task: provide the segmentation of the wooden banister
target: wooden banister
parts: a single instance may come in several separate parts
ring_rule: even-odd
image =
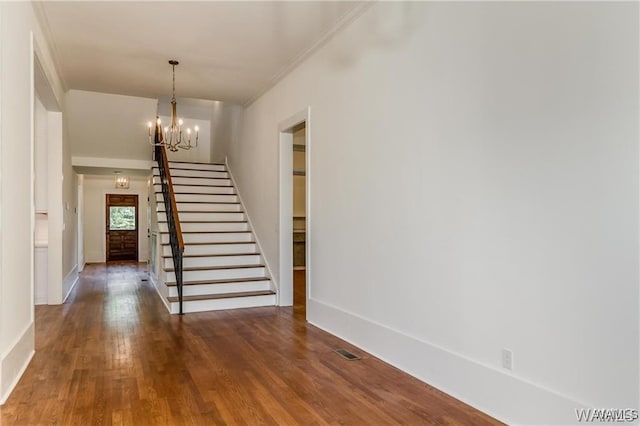
[[[163,152],[162,158],[163,160],[167,183],[169,190],[170,201],[173,218],[175,224],[176,232],[178,240],[178,246],[181,253],[184,253],[184,244],[178,212],[176,203],[175,198],[175,194],[173,188],[172,180],[165,146],[163,145],[160,147]]]
[[[172,181],[166,149],[162,141],[162,131],[158,123],[156,126],[154,150],[155,160],[157,161],[160,174],[160,180],[167,219],[167,224],[174,268],[175,279],[178,293],[179,313],[183,314],[183,262],[184,244],[181,227]]]

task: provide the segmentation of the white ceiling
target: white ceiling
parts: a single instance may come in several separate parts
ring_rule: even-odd
[[[174,58],[181,62],[176,71],[176,96],[245,103],[250,101],[267,89],[311,50],[362,8],[363,2],[270,2],[57,2],[38,2],[36,9],[48,36],[65,88],[156,98],[171,92],[171,68],[167,61]]]

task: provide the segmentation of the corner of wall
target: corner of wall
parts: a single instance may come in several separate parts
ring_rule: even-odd
[[[4,404],[17,384],[20,378],[28,366],[35,352],[35,343],[34,324],[32,321],[13,343],[5,353],[0,356],[0,405]]]
[[[236,180],[234,178],[230,168],[227,155],[225,158],[225,165],[230,178],[233,184],[236,189],[236,195],[237,195],[249,224],[249,226],[254,235],[259,252],[263,254],[262,256],[265,263],[266,268],[271,281],[272,289],[277,295],[278,300],[280,296],[280,291],[279,282],[274,278],[274,274],[272,273],[272,269],[266,256],[264,256],[264,251],[260,242],[260,238],[257,234],[246,205],[243,200],[241,195],[241,191],[237,184]]]

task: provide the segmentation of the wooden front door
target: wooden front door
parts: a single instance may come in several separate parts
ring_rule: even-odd
[[[106,261],[123,260],[138,260],[138,195],[106,194]]]

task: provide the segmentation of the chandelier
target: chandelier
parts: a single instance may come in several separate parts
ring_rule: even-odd
[[[115,185],[116,189],[129,189],[129,180],[128,176],[125,176],[121,175],[119,171],[115,171]]]
[[[169,63],[172,67],[173,73],[173,89],[171,101],[171,116],[169,126],[162,127],[161,118],[156,118],[157,126],[161,129],[159,141],[155,141],[155,136],[153,130],[153,123],[148,121],[148,137],[150,145],[163,145],[173,152],[178,151],[178,148],[188,150],[197,147],[198,142],[199,130],[198,126],[194,126],[195,134],[194,145],[191,144],[192,138],[192,130],[189,128],[183,130],[183,120],[177,118],[176,108],[175,87],[175,67],[180,63],[175,60],[170,60]]]

